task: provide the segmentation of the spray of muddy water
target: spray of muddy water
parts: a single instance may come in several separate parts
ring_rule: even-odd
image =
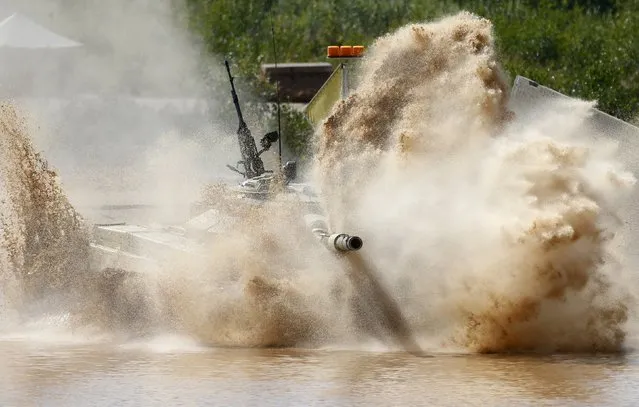
[[[19,293],[42,297],[53,288],[83,294],[64,302],[94,324],[112,328],[113,317],[127,316],[130,328],[178,329],[210,344],[234,346],[313,346],[357,340],[371,332],[371,314],[348,274],[363,263],[375,266],[384,286],[400,307],[414,336],[430,347],[453,346],[480,352],[525,351],[617,351],[623,347],[632,293],[623,285],[625,269],[614,263],[611,242],[618,228],[614,210],[634,180],[616,164],[614,157],[579,130],[591,104],[585,103],[549,107],[535,124],[511,115],[507,109],[507,87],[495,57],[491,23],[464,13],[433,23],[407,26],[375,42],[362,62],[359,84],[352,97],[337,106],[317,134],[316,178],[323,191],[333,229],[356,233],[366,238],[361,262],[346,262],[316,243],[301,221],[301,209],[294,203],[272,203],[256,208],[225,201],[228,195],[215,190],[203,199],[237,222],[228,232],[206,246],[202,256],[178,256],[148,276],[124,277],[120,274],[98,281],[86,277],[86,232],[43,161],[34,154],[18,116],[7,106],[2,113],[3,276]]]
[[[238,218],[233,229],[223,238],[212,243],[207,254],[198,261],[177,259],[177,268],[181,270],[179,276],[172,272],[160,277],[159,285],[165,299],[163,314],[172,316],[172,323],[207,343],[225,346],[261,347],[314,346],[348,339],[352,322],[348,304],[349,292],[339,260],[318,243],[302,222],[303,209],[294,203],[273,203],[259,208],[239,207],[235,201],[231,210]],[[215,196],[216,205],[220,203],[220,197]]]
[[[55,293],[68,292],[78,292],[82,279],[79,272],[87,269],[86,265],[88,237],[81,218],[67,200],[57,181],[56,175],[40,154],[36,153],[29,138],[29,127],[26,120],[10,103],[0,104],[0,151],[2,156],[0,162],[0,192],[2,196],[0,216],[2,231],[2,255],[0,267],[0,274],[3,284],[2,296],[5,309],[23,310],[36,299],[43,299]]]
[[[319,132],[317,177],[325,192],[332,222],[367,237],[367,261],[377,266],[418,336],[480,352],[528,351],[617,351],[623,347],[632,294],[624,284],[625,270],[614,260],[612,240],[620,228],[614,213],[635,180],[618,165],[609,150],[594,142],[598,135],[582,133],[581,127],[592,105],[584,102],[562,103],[540,110],[536,123],[513,115],[507,109],[509,90],[495,55],[491,22],[463,12],[431,24],[410,25],[376,41],[362,63],[359,84],[353,95],[336,107]]]
[[[300,207],[294,202],[261,207],[245,206],[232,199],[230,191],[208,188],[203,197],[204,203],[222,211],[223,216],[238,219],[232,230],[214,240],[200,256],[178,255],[146,274],[129,273],[118,269],[95,270],[91,268],[90,232],[87,224],[68,201],[54,172],[29,140],[30,128],[26,116],[9,103],[0,106],[2,234],[0,267],[2,282],[2,318],[14,317],[4,328],[52,318],[64,328],[83,329],[121,339],[176,329],[209,344],[228,346],[287,346],[322,343],[339,335],[340,319],[347,325],[343,304],[347,287],[340,283],[339,265],[305,228]]]

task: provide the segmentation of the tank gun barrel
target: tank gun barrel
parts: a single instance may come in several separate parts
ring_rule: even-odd
[[[342,233],[329,233],[325,218],[319,215],[306,215],[305,220],[307,225],[315,236],[331,250],[342,251],[356,251],[362,248],[363,244],[363,240],[358,236]]]
[[[360,249],[363,245],[363,241],[360,237],[346,234],[342,233],[338,233],[330,235],[326,238],[329,246],[341,251],[356,251]]]

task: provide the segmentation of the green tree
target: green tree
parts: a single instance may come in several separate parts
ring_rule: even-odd
[[[259,2],[248,0],[186,0],[189,28],[203,40],[210,54],[229,56],[237,66],[245,90],[256,96],[254,101],[262,101],[275,90],[273,86],[263,83],[259,76],[260,63],[273,62],[272,31],[276,35],[279,61],[323,61],[326,45],[344,43],[368,45],[378,37],[408,23],[430,20],[462,9],[472,11],[493,21],[502,62],[512,77],[518,73],[564,93],[589,100],[596,99],[603,111],[626,120],[634,117],[639,109],[639,86],[637,63],[639,59],[639,42],[634,39],[639,31],[639,6],[633,0],[508,0],[504,1],[490,0],[389,0],[385,2],[372,2],[365,0],[328,0],[324,1],[270,0]],[[283,128],[292,150],[302,156],[306,151],[305,142],[312,131],[299,112],[292,109],[283,109]],[[255,103],[255,117],[274,123],[273,107]]]

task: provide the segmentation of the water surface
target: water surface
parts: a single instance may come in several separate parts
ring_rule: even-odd
[[[200,347],[182,338],[167,337],[118,345],[99,343],[53,342],[19,339],[6,339],[0,342],[0,406],[312,406],[316,405],[337,406],[452,406],[479,405],[483,406],[542,405],[567,406],[635,405],[639,398],[639,357],[634,354],[619,356],[492,356],[442,354],[432,358],[421,358],[402,353],[326,350],[209,349]]]

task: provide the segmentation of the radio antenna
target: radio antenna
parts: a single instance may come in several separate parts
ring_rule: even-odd
[[[279,134],[278,141],[279,167],[280,172],[281,171],[282,165],[282,141],[281,126],[280,103],[280,99],[279,82],[280,81],[276,80],[276,101],[277,111],[278,133]],[[274,60],[275,72],[277,72],[277,61],[278,59],[277,52],[274,26],[272,12],[270,14],[272,36],[272,40]]]

